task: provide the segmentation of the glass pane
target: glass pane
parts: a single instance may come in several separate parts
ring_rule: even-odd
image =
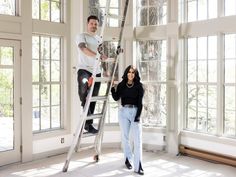
[[[207,59],[207,38],[205,37],[200,37],[202,38],[198,38],[197,42],[198,40],[198,59]]]
[[[230,34],[232,35],[225,35],[225,59],[231,58],[235,58],[236,54],[235,47],[236,35],[234,34]]]
[[[207,132],[207,110],[208,109],[199,107],[198,110],[198,131],[203,132]]]
[[[188,76],[188,82],[196,82],[196,72],[197,74],[196,69],[196,61],[189,61],[188,63],[187,70],[188,68],[188,73],[187,78]]]
[[[207,19],[207,0],[198,0],[198,20],[203,20]]]
[[[149,10],[149,25],[157,25],[159,21],[160,16],[158,15],[163,15],[157,10],[160,10],[156,7],[150,7]]]
[[[41,20],[45,20],[50,21],[50,15],[49,17],[50,8],[49,10],[50,4],[49,6],[50,2],[51,1],[45,0],[41,0],[41,15],[40,13],[41,17]]]
[[[32,46],[33,44],[32,49],[32,55],[33,59],[39,59],[39,37],[37,36],[33,36],[32,41]]]
[[[60,10],[61,6],[60,8],[60,3],[58,2],[51,2],[51,21],[54,22],[60,22]]]
[[[156,0],[149,0],[149,5],[152,6],[157,6],[159,4],[157,3],[162,3],[164,1]]]
[[[147,81],[148,79],[148,63],[146,62],[141,62],[139,63],[140,73],[141,77],[143,81]]]
[[[60,99],[61,101],[60,94],[60,85],[56,85],[54,84],[52,85],[51,86],[51,90],[52,98],[51,105],[55,106],[59,106],[60,104]]]
[[[225,16],[234,15],[236,14],[236,0],[225,0]]]
[[[197,75],[199,83],[200,82],[206,82],[207,80],[207,61],[201,60],[202,61],[198,61],[198,71]]]
[[[236,119],[235,121],[235,111],[225,111],[225,115],[223,116],[225,116],[224,125],[224,133],[227,135],[231,136],[235,136],[235,129],[236,131],[235,123]]]
[[[39,131],[40,129],[40,116],[41,118],[39,108],[33,108],[33,113],[32,111],[33,116],[32,114],[33,122],[32,121],[33,124],[33,131]]]
[[[0,3],[0,14],[9,15],[16,15],[16,9],[15,9],[16,7],[15,0],[1,0]]]
[[[109,21],[109,26],[112,27],[118,27],[119,26],[119,22],[118,19],[110,18]],[[110,13],[115,15],[119,15],[119,9],[110,9]]]
[[[208,106],[209,108],[213,108],[216,109],[217,107],[217,87],[215,86],[208,86]]]
[[[32,66],[32,74],[33,72],[32,77],[33,82],[39,82],[39,60],[32,60],[32,64],[33,68]]]
[[[41,60],[41,66],[40,77],[40,81],[43,82],[49,82],[50,80],[50,62],[46,60]]]
[[[41,110],[41,130],[48,129],[50,128],[50,107],[42,107]]]
[[[32,18],[35,19],[39,19],[39,0],[33,0],[32,3]]]
[[[197,20],[197,1],[195,0],[188,0],[188,22],[195,21]]]
[[[217,59],[217,37],[215,36],[209,36],[208,39],[208,59]]]
[[[197,47],[196,46],[196,38],[189,38],[188,41],[188,60],[196,60],[197,57],[196,56],[197,53],[196,52]]]
[[[138,12],[138,16],[137,20],[138,20],[137,24],[140,26],[146,26],[147,24],[147,19],[148,11],[147,10],[149,9],[145,8],[139,8]]]
[[[10,150],[14,149],[14,121],[13,106],[14,108],[13,101],[14,97],[13,86],[13,69],[0,69],[0,129],[2,133],[0,133],[0,152],[3,151]]]
[[[225,60],[225,83],[235,83],[236,66],[235,62],[236,60]]]
[[[188,92],[187,103],[187,125],[186,125],[188,129],[195,130],[196,128],[196,122],[197,118],[196,111],[196,102],[197,104],[196,100],[197,98],[196,93],[197,89],[196,91],[196,86],[188,85],[187,88]]]
[[[160,79],[157,79],[163,82],[166,81],[166,76],[167,78],[166,74],[167,76],[166,71],[167,67],[166,62],[161,62],[161,63],[158,74],[160,77]]]
[[[60,60],[60,46],[61,48],[60,43],[60,38],[51,38],[51,59],[56,60]]]
[[[145,6],[149,5],[148,4],[148,0],[138,0],[138,7]]]
[[[195,130],[196,128],[196,121],[197,123],[196,115],[196,111],[195,107],[191,106],[188,106],[188,109],[187,122],[186,128],[190,130]]]
[[[208,16],[209,19],[214,18],[218,17],[217,16],[217,11],[218,5],[217,4],[217,0],[208,0],[208,14],[209,18]]]
[[[41,59],[50,59],[50,38],[48,37],[41,37],[41,44],[40,42],[41,46]]]
[[[226,86],[225,89],[225,111],[235,111],[235,107],[236,109],[235,104],[235,87],[231,86],[233,87],[229,86]]]
[[[225,97],[224,114],[224,133],[227,135],[235,136],[235,129],[236,131],[235,122],[236,122],[235,117],[236,104],[235,95],[235,87],[226,86],[225,89]]]
[[[0,65],[13,65],[14,55],[13,48],[11,47],[0,47]]]
[[[109,104],[107,106],[106,121],[106,123],[117,123],[118,121],[118,109],[119,107],[116,101],[115,103],[112,97],[111,99],[111,96],[109,96]],[[115,113],[117,114],[114,114]]]
[[[50,86],[48,85],[42,85],[41,88],[41,98],[40,96],[41,100],[41,106],[49,106],[50,104]]]
[[[207,121],[208,125],[207,130],[210,134],[216,134],[216,120],[217,110],[215,109],[208,109],[207,114],[208,112],[208,123]]]
[[[118,8],[119,6],[119,1],[115,0],[111,0],[110,3],[110,7],[114,7]]]
[[[160,68],[160,63],[154,60],[155,61],[150,61],[148,62],[149,68],[148,66],[149,70],[149,74],[148,72],[149,78],[149,80],[152,81],[157,81],[158,77],[157,79],[158,75],[158,68]],[[160,81],[159,79],[158,81]]]
[[[56,128],[60,127],[60,106],[52,106],[51,110],[52,108],[52,128]]]
[[[198,89],[198,108],[206,108],[207,106],[207,91],[206,86],[199,86]]]
[[[51,64],[51,81],[55,81],[59,82],[60,80],[60,61],[52,61]]]
[[[33,85],[33,107],[39,107],[40,103],[39,105],[39,85]]]
[[[217,61],[215,60],[208,60],[208,82],[217,82]]]

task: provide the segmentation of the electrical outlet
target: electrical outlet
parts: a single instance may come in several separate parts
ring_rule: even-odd
[[[61,138],[61,144],[65,143],[64,142],[64,138]]]

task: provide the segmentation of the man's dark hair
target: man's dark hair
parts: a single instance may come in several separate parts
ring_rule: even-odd
[[[98,21],[99,23],[99,21],[98,17],[94,15],[90,15],[87,19],[87,23],[89,23],[90,19],[93,19]]]

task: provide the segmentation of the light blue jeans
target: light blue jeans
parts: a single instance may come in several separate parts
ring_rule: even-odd
[[[139,170],[139,166],[140,162],[142,165],[142,129],[141,122],[134,122],[134,120],[137,110],[137,108],[133,108],[121,107],[119,110],[119,121],[121,132],[123,149],[124,153],[124,157],[125,159],[127,158],[132,164],[133,155],[134,153],[134,161],[133,159],[134,171],[138,172],[137,171]],[[129,139],[130,131],[131,133],[131,138],[134,146],[133,149],[134,150],[132,154],[132,152]]]

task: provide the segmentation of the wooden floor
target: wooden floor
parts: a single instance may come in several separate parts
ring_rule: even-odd
[[[78,153],[74,154],[69,167],[68,172],[64,173],[63,174],[62,169],[67,154],[64,154],[28,163],[22,164],[16,164],[0,167],[0,177],[122,177],[141,176],[130,170],[126,169],[124,165],[123,155],[120,149],[105,149],[98,163],[94,162],[92,157],[94,153],[91,151],[85,151]],[[166,153],[162,152],[144,152],[143,162],[145,177],[236,177],[236,168],[230,166],[212,163],[189,157],[183,156],[172,156]]]

